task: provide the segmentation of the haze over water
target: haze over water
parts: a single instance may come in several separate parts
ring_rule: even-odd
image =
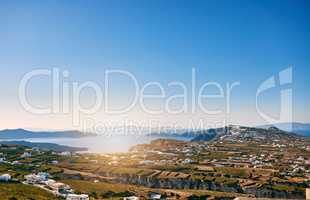
[[[94,153],[107,153],[126,152],[133,146],[139,144],[149,143],[151,141],[155,139],[162,138],[168,138],[182,140],[189,140],[192,138],[186,137],[163,137],[155,136],[129,135],[118,135],[116,136],[97,136],[93,137],[71,138],[33,138],[23,139],[24,141],[35,142],[54,143],[62,145],[77,147],[84,147],[88,148],[88,151]]]

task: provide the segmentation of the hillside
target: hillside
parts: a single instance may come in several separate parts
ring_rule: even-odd
[[[201,133],[197,133],[199,134],[191,140],[194,141],[198,141],[231,140],[259,140],[263,141],[286,140],[288,141],[297,140],[303,137],[294,133],[283,131],[275,127],[270,127],[266,129],[264,128],[256,128],[252,127],[234,126],[232,125],[227,127],[215,129],[210,129],[206,132]]]
[[[12,199],[25,200],[31,199],[40,200],[56,200],[61,198],[58,198],[52,194],[44,190],[34,186],[12,183],[10,184],[0,183],[0,195],[2,200],[14,200]]]

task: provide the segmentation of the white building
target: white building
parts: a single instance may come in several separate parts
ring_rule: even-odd
[[[59,155],[64,156],[71,156],[71,152],[66,151],[64,152],[59,153]]]
[[[148,194],[148,195],[150,199],[155,199],[153,200],[157,199],[161,199],[161,194],[155,193],[156,192],[152,192]]]
[[[154,162],[155,161],[147,160],[142,160],[144,161],[140,161],[139,164],[153,164]]]
[[[31,157],[32,156],[31,153],[27,152],[25,152],[19,157],[24,158]]]
[[[55,164],[54,165],[58,164],[58,161],[57,160],[53,160],[52,162],[51,160],[51,164]]]
[[[139,200],[139,197],[133,196],[129,196],[131,197],[124,197],[123,200]]]
[[[11,180],[11,176],[8,174],[4,174],[0,176],[0,181],[2,181],[9,182],[7,181]]]
[[[89,199],[88,195],[84,194],[79,194],[81,195],[75,194],[68,194],[66,198],[66,200],[89,200]]]
[[[49,174],[44,172],[40,172],[37,174],[33,174],[25,175],[26,182],[30,184],[42,183],[48,180]]]
[[[52,179],[47,179],[49,180],[45,181],[45,185],[49,186],[50,188],[55,182],[56,184],[56,181]]]
[[[194,161],[188,158],[187,158],[183,161],[181,162],[184,164],[189,164],[194,162]]]
[[[37,176],[39,176],[41,180],[45,181],[48,180],[49,174],[50,173],[44,172],[41,172],[37,173]]]
[[[71,190],[70,186],[60,182],[56,182],[50,185],[50,187],[55,191],[62,193],[66,193],[71,192]]]
[[[39,181],[36,175],[34,174],[28,174],[30,175],[25,175],[24,178],[25,178],[27,183],[30,184],[34,184],[39,182]]]
[[[22,164],[20,162],[16,160],[17,161],[14,161],[10,164],[14,165],[17,165]]]
[[[5,162],[5,157],[0,157],[0,163]]]

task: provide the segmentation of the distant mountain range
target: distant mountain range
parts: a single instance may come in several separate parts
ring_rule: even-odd
[[[95,136],[98,134],[92,133],[86,133],[79,131],[75,130],[63,131],[33,131],[22,129],[6,129],[4,130],[0,130],[0,140],[24,139],[33,138],[57,138],[61,137],[72,138],[78,138],[88,136]],[[223,134],[223,132],[228,131],[224,128],[216,128],[218,129],[197,130],[187,131],[184,129],[176,130],[172,131],[168,129],[161,132],[155,131],[148,135],[162,137],[179,137],[190,138],[188,139],[199,137],[196,139],[206,140],[210,140],[219,135]],[[310,124],[302,123],[297,123],[284,123],[269,125],[264,125],[256,127],[262,129],[268,129],[271,127],[275,127],[290,134],[295,134],[303,136],[310,137]],[[135,129],[130,131],[135,132]]]
[[[310,124],[304,123],[300,123],[295,122],[291,123],[281,123],[269,125],[258,126],[258,128],[263,128],[276,127],[281,130],[289,132],[293,132],[299,135],[306,136],[310,136]]]
[[[31,131],[23,129],[6,129],[0,131],[0,139],[19,139],[38,138],[42,138],[47,137],[51,138],[60,137],[68,137],[75,138],[89,136],[93,136],[96,134],[88,133],[84,133],[80,131],[75,130],[65,131]]]
[[[86,151],[89,149],[82,147],[73,147],[62,145],[60,145],[52,143],[36,143],[24,141],[0,141],[0,144],[3,145],[20,145],[32,148],[35,147],[36,147],[43,150],[51,150],[60,152],[65,151],[73,152],[80,151]]]

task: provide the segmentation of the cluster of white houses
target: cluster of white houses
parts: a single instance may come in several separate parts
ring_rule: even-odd
[[[55,180],[49,178],[49,174],[45,172],[40,172],[36,174],[31,174],[25,175],[25,179],[24,184],[29,184],[46,190],[58,196],[60,196],[66,198],[66,200],[89,200],[89,196],[86,194],[74,194],[74,192],[70,187],[70,186],[60,182],[56,182]],[[156,200],[157,199],[162,199],[162,198],[161,194],[160,194],[152,192],[148,194],[148,198]],[[4,175],[0,175],[0,181],[5,182],[7,182],[11,180],[11,176],[8,174],[2,174]],[[139,200],[139,197],[135,196],[128,196],[130,197],[125,197],[122,199],[127,200]]]
[[[42,188],[49,191],[58,196],[61,196],[66,198],[66,200],[89,200],[89,198],[87,194],[74,194],[72,189],[71,189],[69,185],[60,182],[56,182],[55,180],[49,178],[49,174],[44,172],[40,172],[36,174],[33,174],[25,175],[25,184],[29,184]]]
[[[60,182],[56,182],[55,180],[49,178],[49,174],[44,172],[40,172],[36,174],[33,174],[25,175],[25,180],[24,184],[30,184],[44,189],[49,191],[58,196],[61,196],[66,198],[66,200],[89,200],[89,196],[86,194],[74,194],[72,188],[71,190],[70,186]],[[8,174],[3,174],[1,175],[0,176],[0,182],[8,182],[11,180],[11,176]]]

